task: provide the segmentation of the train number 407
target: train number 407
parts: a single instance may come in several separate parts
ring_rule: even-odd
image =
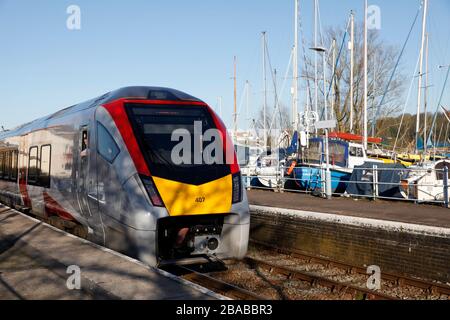
[[[195,201],[195,202],[200,203],[204,203],[206,198],[204,197],[197,197]]]

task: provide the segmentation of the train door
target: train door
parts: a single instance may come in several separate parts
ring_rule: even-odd
[[[22,207],[27,209],[31,209],[31,201],[28,192],[27,183],[28,151],[26,151],[27,145],[23,138],[19,148],[18,162],[19,164],[18,181],[19,179],[19,192],[21,196],[22,200],[18,207]]]
[[[122,185],[120,181],[119,174],[116,168],[117,163],[116,161],[120,153],[120,149],[116,141],[115,132],[115,128],[108,115],[97,109],[95,118],[96,142],[97,170],[99,202],[99,210],[105,224],[106,236],[106,245],[111,248],[118,251],[133,255],[134,253],[129,246],[130,242],[127,237],[127,229],[123,223],[126,213],[123,209],[124,197],[122,190]]]
[[[78,173],[76,181],[77,181],[77,188],[76,193],[81,215],[88,220],[92,215],[89,207],[88,200],[89,189],[88,176],[89,167],[88,144],[88,126],[81,126],[79,132],[79,142],[78,144],[79,150],[77,153],[79,156],[77,168]]]
[[[42,189],[40,185],[39,175],[40,171],[40,164],[41,160],[40,149],[39,144],[33,143],[28,150],[27,172],[26,185],[28,196],[30,200],[31,208],[34,214],[38,216],[45,217],[45,212],[44,203],[42,195]]]
[[[97,172],[95,136],[95,132],[91,131],[89,126],[85,125],[80,127],[79,132],[78,156],[77,175],[77,192],[76,192],[81,214],[87,221],[91,230],[90,237],[93,237],[95,241],[104,241],[104,232],[99,210]]]

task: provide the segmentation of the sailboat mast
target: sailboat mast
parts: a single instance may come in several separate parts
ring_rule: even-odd
[[[368,132],[367,123],[368,95],[368,41],[367,37],[368,32],[367,27],[367,0],[365,0],[364,19],[364,109],[363,113],[364,115],[363,124],[364,148],[367,153],[368,145]]]
[[[420,126],[420,122],[421,100],[422,88],[423,66],[423,54],[425,42],[426,25],[427,13],[428,0],[424,0],[423,16],[422,27],[421,48],[420,53],[420,63],[419,67],[418,88],[417,110],[416,121],[415,144],[415,152],[417,155],[419,151],[418,146]]]
[[[262,32],[262,36],[263,56],[263,84],[264,90],[263,88],[264,93],[263,112],[263,117],[264,147],[265,147],[267,143],[266,119],[267,98],[267,88],[266,67],[266,32]]]
[[[336,69],[335,71],[336,57],[336,39],[333,39],[332,46],[333,53],[332,54],[332,70],[331,75],[332,73],[331,85],[332,89],[331,96],[331,111],[330,115],[333,115],[334,111],[335,93],[335,87],[334,83],[335,79],[335,75]]]
[[[376,88],[377,80],[377,74],[376,70],[377,62],[377,57],[375,53],[373,53],[373,75],[372,102],[372,113],[371,117],[372,121],[371,135],[375,137],[376,123],[376,118],[375,114],[376,114],[375,108],[376,94],[377,86]]]
[[[315,79],[314,77],[315,85],[315,98],[314,103],[315,103],[314,107],[314,111],[318,114],[318,54],[316,50],[314,54],[315,56]],[[317,39],[318,19],[318,0],[314,0],[314,48],[317,48],[318,44],[317,43]]]
[[[429,36],[427,32],[426,37],[426,52],[425,57],[426,55],[425,62],[425,80],[424,101],[424,154],[428,153],[427,152],[427,117],[428,101],[427,103],[429,81],[428,74],[428,63],[429,43]]]
[[[354,87],[353,89],[354,81],[354,14],[352,10],[351,12],[351,29],[350,58],[350,133],[353,133],[353,129],[354,107],[353,102],[354,100]]]
[[[298,129],[298,72],[298,28],[299,22],[298,24],[299,8],[299,0],[295,0],[295,29],[294,52],[293,75],[293,96],[292,117],[293,127],[294,131]]]
[[[248,140],[250,133],[250,127],[249,116],[249,112],[250,88],[250,84],[248,80],[246,80],[246,107],[245,118],[247,130],[246,135],[246,145],[248,145]]]
[[[237,84],[236,65],[236,56],[234,56],[234,78],[233,76],[234,82],[234,111],[233,118],[234,116],[233,123],[233,129],[235,138],[237,138]]]

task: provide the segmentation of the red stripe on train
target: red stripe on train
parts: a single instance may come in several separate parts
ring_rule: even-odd
[[[124,100],[122,99],[104,105],[104,107],[109,113],[113,119],[123,139],[132,158],[138,172],[138,173],[146,176],[150,176],[150,172],[139,147],[124,107]]]
[[[69,213],[55,200],[46,192],[44,192],[43,195],[44,199],[45,211],[48,217],[51,216],[58,216],[63,219],[66,220],[72,221],[76,221],[76,219]]]
[[[31,200],[28,193],[26,181],[26,172],[25,168],[21,168],[20,170],[19,189],[22,197],[23,205],[26,207],[31,209],[32,203],[31,205]]]

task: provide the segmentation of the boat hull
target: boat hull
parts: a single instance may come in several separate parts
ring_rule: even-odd
[[[323,181],[322,176],[325,172],[323,168],[319,166],[298,166],[293,169],[292,176],[296,185],[302,190],[313,191],[323,190]],[[344,193],[348,185],[351,176],[351,172],[333,168],[330,169],[332,182],[331,185],[332,193]]]

